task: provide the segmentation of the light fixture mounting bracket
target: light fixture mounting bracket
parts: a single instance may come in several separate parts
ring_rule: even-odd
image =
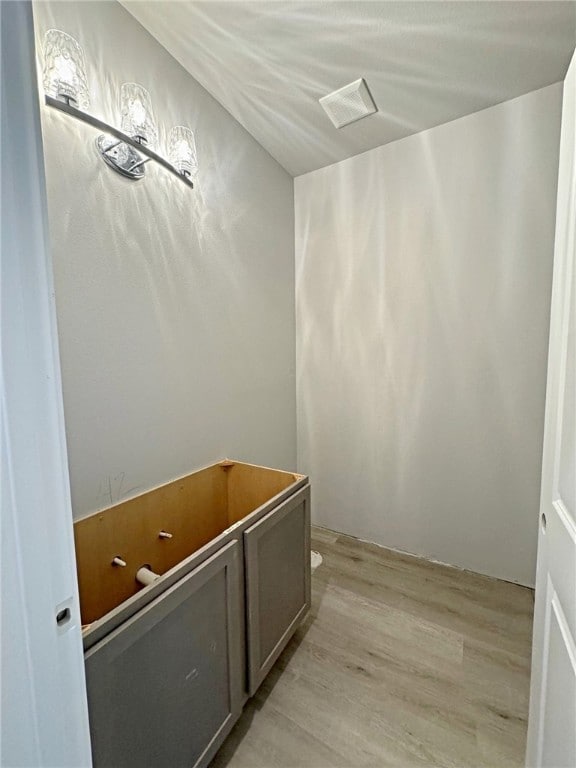
[[[102,158],[113,170],[126,177],[133,180],[139,180],[145,177],[145,164],[150,158],[143,158],[141,154],[131,146],[122,141],[110,137],[103,134],[96,139],[96,145]]]

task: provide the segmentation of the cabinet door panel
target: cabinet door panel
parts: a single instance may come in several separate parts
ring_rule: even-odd
[[[88,651],[85,657],[94,767],[99,768],[145,768],[188,768],[206,766],[241,712],[242,678],[240,600],[241,581],[238,542],[231,542]]]
[[[250,695],[254,693],[278,657],[310,607],[310,494],[308,486],[244,532],[244,544],[246,575],[246,598],[248,641],[248,688]]]

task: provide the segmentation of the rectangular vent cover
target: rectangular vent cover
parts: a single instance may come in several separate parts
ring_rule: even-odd
[[[319,99],[319,102],[336,128],[340,128],[376,112],[376,107],[364,79],[361,78]]]

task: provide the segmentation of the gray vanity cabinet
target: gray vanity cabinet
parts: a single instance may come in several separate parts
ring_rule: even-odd
[[[248,697],[253,695],[310,608],[310,485],[306,476],[233,461],[227,459],[75,522],[75,527],[93,763],[95,768],[206,768],[238,718]],[[138,581],[138,571],[145,565],[159,576],[144,588]],[[112,565],[119,557],[127,564],[123,568]]]
[[[310,607],[311,599],[310,538],[310,496],[308,487],[283,503],[244,531],[244,548],[246,585],[248,692],[253,695],[284,648]]]
[[[88,651],[85,658],[94,765],[104,767],[165,768],[206,766],[241,712],[244,676],[241,609],[242,577],[240,543],[232,540]]]

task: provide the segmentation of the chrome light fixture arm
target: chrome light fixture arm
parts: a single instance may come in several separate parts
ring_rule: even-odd
[[[105,134],[97,139],[97,145],[104,160],[116,170],[129,178],[141,178],[143,174],[143,165],[152,159],[191,188],[195,186],[186,173],[182,173],[163,157],[150,148],[143,142],[106,123],[93,115],[75,107],[67,101],[45,94],[45,104],[102,131]],[[122,145],[126,145],[132,151],[124,153],[128,160],[119,164],[112,161],[113,154],[119,150]],[[120,169],[119,165],[126,165],[126,169]]]

